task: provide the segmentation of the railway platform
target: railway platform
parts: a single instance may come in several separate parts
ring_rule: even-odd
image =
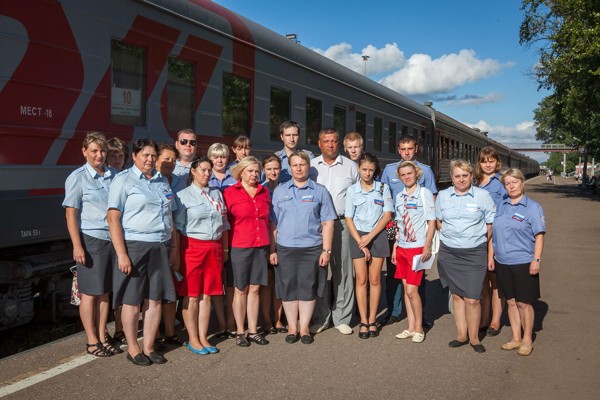
[[[600,271],[598,264],[600,253],[600,196],[580,191],[573,179],[536,177],[526,184],[528,196],[541,203],[545,211],[547,227],[546,242],[541,269],[542,298],[536,305],[535,349],[529,358],[501,350],[500,345],[508,340],[511,330],[505,326],[499,336],[481,340],[488,352],[477,354],[468,346],[457,349],[447,347],[456,334],[453,318],[447,311],[447,300],[434,270],[429,276],[427,315],[436,322],[421,345],[399,340],[394,336],[405,328],[405,321],[384,327],[379,337],[361,341],[356,334],[345,337],[333,328],[316,335],[313,345],[286,344],[282,334],[268,336],[270,345],[238,348],[232,339],[219,343],[220,354],[199,357],[183,347],[166,351],[167,364],[138,367],[126,360],[125,354],[102,359],[86,355],[84,351],[85,336],[79,334],[0,360],[0,396],[9,399],[60,399],[64,398],[107,399],[119,398],[142,399],[201,399],[233,398],[288,399],[292,398],[365,399],[505,399],[519,398],[540,399],[596,399],[600,390],[600,346],[596,343],[600,329]]]

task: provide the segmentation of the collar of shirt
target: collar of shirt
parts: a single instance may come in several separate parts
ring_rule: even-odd
[[[220,180],[215,176],[214,172],[212,173],[211,174],[211,178],[210,176],[209,180],[216,180],[222,182],[226,180],[227,179],[232,177],[229,170],[227,169],[224,176],[222,180]]]
[[[235,184],[231,186],[229,186],[238,190],[242,190],[247,193],[245,188],[243,187],[242,182],[241,180]],[[259,183],[257,186],[256,195],[257,195],[262,191],[267,189]]]
[[[353,185],[354,193],[357,193],[355,194],[361,193],[366,194],[381,190],[381,182],[375,181],[373,181],[373,187],[369,190],[368,191],[363,188],[361,184],[361,180],[360,179]]]
[[[88,163],[86,163],[84,167],[89,174],[92,178],[93,179],[102,178],[106,178],[111,177],[112,173],[111,169],[106,167],[107,166],[103,166],[104,174],[105,175],[101,175]]]
[[[135,176],[139,178],[137,179],[143,179],[151,181],[157,179],[162,178],[162,175],[157,170],[153,170],[153,176],[149,179],[134,165],[132,165],[131,170],[134,175]]]
[[[291,179],[291,180],[282,184],[283,185],[288,189],[295,187],[299,189],[310,188],[310,189],[314,189],[314,182],[310,179],[308,179],[307,184],[301,187],[300,187],[295,184],[293,179]]]
[[[474,197],[474,187],[475,186],[471,185],[469,191],[461,195],[461,194],[456,193],[454,185],[450,187],[451,191],[450,196],[454,196],[459,197],[468,195],[472,197]]]
[[[517,203],[513,204],[511,201],[510,197],[507,197],[503,199],[503,203],[508,204],[506,205],[514,206],[518,204],[520,204],[525,207],[527,206],[527,203],[528,199],[526,195],[524,193],[522,197]]]
[[[329,164],[325,162],[323,155],[319,156],[318,159],[317,163],[320,164],[324,164],[331,167],[337,164],[339,164],[343,165],[344,163],[344,158],[339,152],[336,158],[333,163]]]
[[[404,197],[407,197],[420,198],[421,188],[421,187],[417,182],[415,192],[414,190],[413,194],[408,194],[408,193],[405,186],[400,194]]]

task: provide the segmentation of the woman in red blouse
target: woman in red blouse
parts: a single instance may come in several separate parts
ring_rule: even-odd
[[[270,213],[270,193],[268,189],[260,185],[260,162],[255,157],[249,156],[243,159],[230,170],[233,178],[239,180],[237,184],[229,187],[224,191],[224,198],[227,205],[230,227],[230,256],[233,272],[235,292],[232,305],[236,324],[236,345],[247,348],[251,342],[261,345],[265,345],[269,343],[266,339],[257,333],[257,324],[259,309],[259,287],[268,285],[268,270],[267,266],[268,248],[270,241],[269,219]],[[248,321],[248,338],[245,334],[244,323],[246,316]]]

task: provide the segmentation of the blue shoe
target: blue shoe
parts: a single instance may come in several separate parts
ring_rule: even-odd
[[[193,348],[190,343],[188,343],[187,348],[193,352],[194,353],[200,355],[206,355],[210,354],[209,350],[207,348],[197,349]]]
[[[210,347],[204,347],[204,350],[206,350],[211,354],[215,354],[219,353],[219,349],[213,346],[208,346]]]

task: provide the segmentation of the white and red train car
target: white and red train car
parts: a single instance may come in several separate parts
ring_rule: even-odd
[[[260,157],[281,148],[277,129],[282,120],[293,119],[302,124],[301,146],[315,151],[319,128],[332,125],[342,132],[356,130],[364,136],[367,150],[377,154],[385,163],[396,159],[396,140],[406,132],[418,138],[421,148],[420,159],[433,166],[440,182],[448,181],[447,166],[450,159],[461,157],[473,160],[481,147],[496,145],[507,165],[517,166],[529,173],[537,173],[538,163],[492,141],[480,133],[427,106],[415,102],[208,0],[24,0],[0,2],[0,216],[0,329],[24,323],[33,317],[33,293],[60,305],[68,297],[69,281],[66,266],[72,263],[63,211],[64,182],[69,173],[83,162],[80,143],[88,131],[101,131],[108,137],[116,136],[126,141],[149,137],[161,142],[173,142],[178,130],[191,127],[198,133],[202,150],[215,141],[229,143],[240,133],[251,137],[255,151]]]

